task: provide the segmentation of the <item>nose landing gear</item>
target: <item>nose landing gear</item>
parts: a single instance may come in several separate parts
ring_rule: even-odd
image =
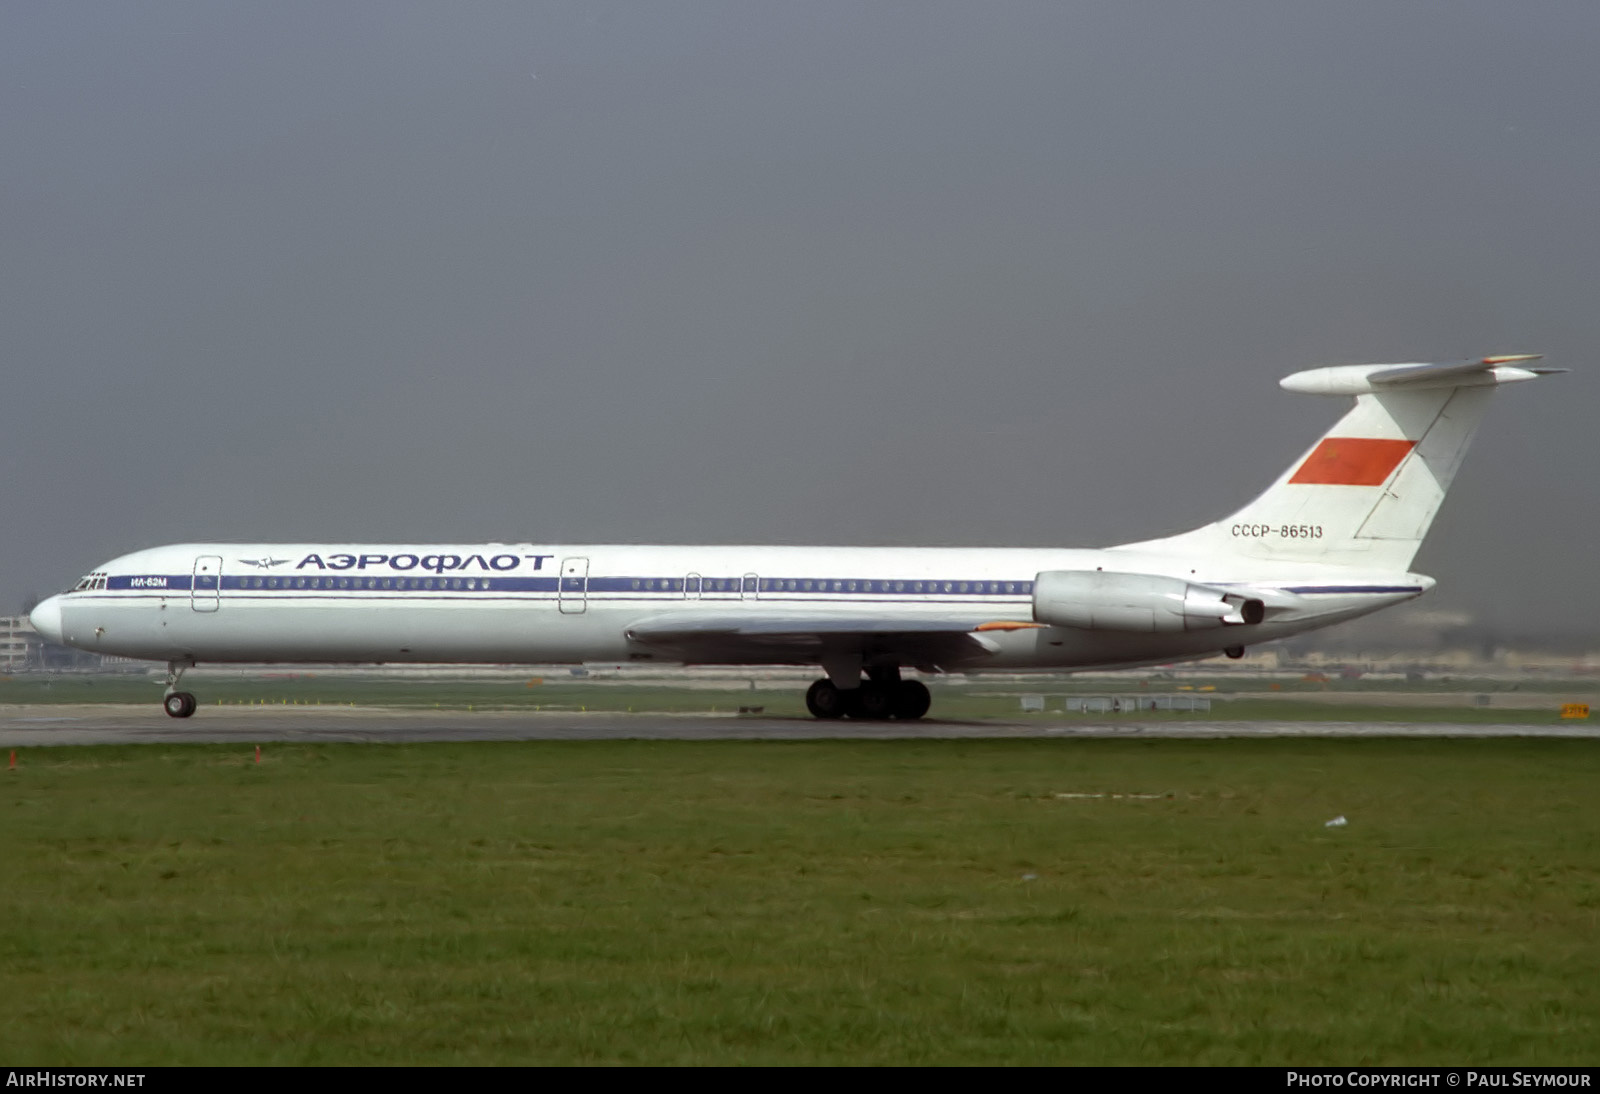
[[[174,718],[188,718],[194,714],[198,705],[196,697],[191,693],[177,690],[177,686],[185,670],[193,666],[193,662],[184,662],[174,661],[169,663],[163,706],[167,715]]]

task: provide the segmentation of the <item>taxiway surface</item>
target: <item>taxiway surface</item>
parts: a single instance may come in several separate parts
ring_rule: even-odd
[[[1600,727],[1586,722],[1543,725],[1302,721],[1156,721],[1118,720],[1061,722],[1047,718],[962,722],[931,719],[917,722],[822,721],[747,715],[414,710],[390,708],[287,707],[204,707],[192,720],[171,720],[156,706],[105,705],[0,707],[0,747],[154,743],[379,742],[647,739],[673,740],[940,739],[958,738],[1093,737],[1205,738],[1226,737],[1533,737],[1600,738]]]

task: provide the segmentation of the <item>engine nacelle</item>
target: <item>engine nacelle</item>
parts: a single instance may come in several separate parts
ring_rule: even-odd
[[[1039,623],[1080,628],[1145,633],[1189,631],[1259,623],[1265,615],[1263,601],[1168,576],[1090,571],[1048,571],[1037,574],[1034,586],[1034,618]]]

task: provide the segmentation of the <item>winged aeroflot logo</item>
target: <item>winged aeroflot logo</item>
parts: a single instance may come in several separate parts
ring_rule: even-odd
[[[269,556],[261,559],[239,559],[238,561],[244,564],[260,568],[273,568],[287,563],[290,559],[280,559]]]

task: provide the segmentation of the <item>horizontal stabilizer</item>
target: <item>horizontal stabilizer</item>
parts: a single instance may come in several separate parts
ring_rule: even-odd
[[[1568,370],[1530,366],[1529,362],[1540,360],[1542,355],[1498,356],[1460,362],[1334,366],[1295,373],[1279,382],[1285,390],[1301,393],[1337,395],[1356,395],[1407,389],[1477,387],[1521,382]]]

